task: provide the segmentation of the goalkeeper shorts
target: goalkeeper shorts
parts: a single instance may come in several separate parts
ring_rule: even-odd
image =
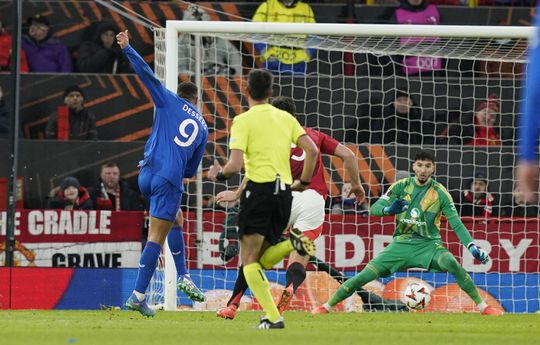
[[[431,264],[434,258],[445,252],[449,251],[442,245],[440,240],[412,240],[410,241],[402,242],[392,241],[382,252],[369,262],[369,265],[375,268],[378,272],[380,277],[385,277],[398,271],[405,270],[409,268],[421,268],[431,270]]]

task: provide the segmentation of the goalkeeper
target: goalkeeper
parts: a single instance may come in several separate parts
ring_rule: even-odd
[[[426,151],[420,151],[415,157],[413,163],[414,177],[398,180],[389,189],[371,208],[371,214],[377,216],[396,215],[396,227],[391,244],[381,253],[369,262],[361,272],[341,285],[325,304],[314,309],[311,313],[316,314],[328,313],[336,304],[349,297],[357,290],[372,280],[382,277],[386,277],[400,270],[410,268],[422,268],[434,271],[448,272],[454,276],[458,284],[472,299],[484,315],[502,315],[501,311],[487,305],[480,295],[470,276],[460,265],[455,258],[442,244],[439,230],[442,213],[445,215],[461,242],[471,253],[475,258],[485,264],[489,261],[489,257],[485,251],[477,247],[459,217],[451,197],[443,186],[431,178],[435,169],[433,154]]]

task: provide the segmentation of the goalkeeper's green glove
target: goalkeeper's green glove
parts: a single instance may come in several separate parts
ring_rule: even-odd
[[[478,248],[475,244],[471,242],[467,247],[473,256],[475,258],[484,264],[486,264],[490,259],[489,255],[482,249]]]

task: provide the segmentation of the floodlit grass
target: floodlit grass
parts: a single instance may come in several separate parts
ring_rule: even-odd
[[[308,345],[379,344],[401,345],[412,344],[458,344],[493,345],[497,344],[512,345],[540,344],[540,314],[518,314],[490,317],[473,314],[372,313],[338,313],[314,316],[300,312],[285,313],[286,326],[285,330],[261,330],[253,329],[262,313],[256,312],[240,312],[234,321],[218,319],[213,312],[159,312],[154,319],[147,319],[134,312],[115,310],[102,311],[0,311],[0,344],[96,344],[100,345],[111,344],[160,344],[195,345],[217,344],[221,345],[260,344],[278,345],[283,344]]]

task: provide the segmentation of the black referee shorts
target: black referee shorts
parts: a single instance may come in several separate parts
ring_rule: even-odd
[[[263,235],[268,242],[272,244],[278,243],[281,236],[287,226],[291,211],[292,201],[292,194],[288,185],[284,190],[280,190],[278,182],[260,183],[249,181],[243,191],[240,202],[238,225],[240,238],[245,234],[250,234],[257,233]]]

